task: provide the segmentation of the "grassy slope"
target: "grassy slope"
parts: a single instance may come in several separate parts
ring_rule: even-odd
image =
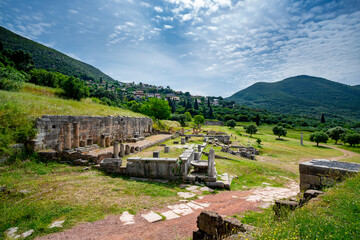
[[[115,107],[106,106],[94,103],[89,99],[79,101],[57,98],[56,94],[62,90],[51,89],[53,88],[42,87],[27,83],[21,92],[9,92],[0,90],[0,103],[11,102],[24,109],[30,116],[37,117],[44,115],[78,115],[101,116],[116,115],[124,116],[145,117],[142,114],[133,112],[129,110]]]
[[[274,213],[269,209],[263,213],[249,212],[242,220],[243,222],[257,226],[260,229],[254,234],[255,239],[359,239],[360,227],[360,173],[356,177],[349,179],[333,188],[329,189],[325,195],[311,202],[302,208],[290,213],[288,217],[277,221],[274,220]]]

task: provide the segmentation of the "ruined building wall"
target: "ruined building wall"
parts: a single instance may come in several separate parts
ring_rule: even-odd
[[[136,137],[142,137],[150,135],[153,123],[151,119],[146,117],[141,118],[131,117],[125,117],[119,116],[115,117],[111,116],[107,117],[95,116],[67,116],[45,115],[38,119],[36,124],[38,131],[36,138],[33,140],[34,150],[48,149],[49,148],[60,151],[87,146],[94,144],[98,144],[102,147],[110,146],[113,140],[124,141]]]

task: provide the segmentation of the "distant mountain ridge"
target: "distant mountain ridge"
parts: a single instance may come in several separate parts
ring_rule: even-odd
[[[303,75],[299,76],[291,77],[278,82],[270,83],[260,82],[253,85],[230,96],[227,100],[234,101],[238,103],[266,109],[270,111],[312,115],[318,115],[325,112],[328,116],[344,116],[353,118],[360,117],[360,86],[351,86],[332,81],[322,78]]]
[[[113,82],[117,81],[105,74],[98,69],[88,64],[72,58],[58,51],[23,37],[8,30],[0,26],[0,38],[5,48],[13,50],[22,50],[31,54],[35,63],[36,68],[46,69],[46,70],[59,72],[66,75],[79,77],[85,80],[91,79],[96,80],[100,80],[100,78],[107,82]]]

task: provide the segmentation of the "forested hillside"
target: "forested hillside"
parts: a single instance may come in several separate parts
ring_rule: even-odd
[[[4,48],[12,50],[22,50],[31,54],[33,58],[36,68],[59,72],[66,75],[78,77],[84,80],[90,80],[90,79],[98,81],[101,79],[108,82],[114,82],[115,80],[110,77],[102,72],[98,69],[90,65],[72,58],[60,52],[28,39],[14,33],[0,26],[0,41],[4,44]]]
[[[356,118],[360,117],[360,90],[359,86],[350,86],[325,79],[303,75],[285,79],[281,81],[273,83],[257,83],[243,90],[236,93],[227,99],[238,103],[266,109],[271,111],[293,113],[297,114],[318,115],[325,112],[328,116],[344,116],[352,118]]]

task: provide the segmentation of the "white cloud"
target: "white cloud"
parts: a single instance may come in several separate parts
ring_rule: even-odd
[[[163,9],[161,7],[157,6],[153,8],[155,9],[154,10],[157,12],[162,13],[163,11]]]
[[[164,28],[167,29],[172,29],[174,27],[170,25],[164,25]]]
[[[72,14],[77,14],[80,12],[78,10],[74,9],[69,9],[68,12]]]
[[[149,3],[145,2],[140,2],[140,6],[148,8],[152,7],[151,6]]]

